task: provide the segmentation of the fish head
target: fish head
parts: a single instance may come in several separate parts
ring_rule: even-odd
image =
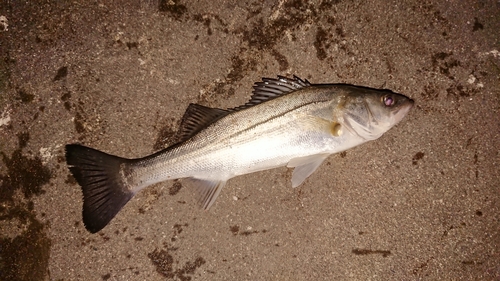
[[[361,87],[352,87],[346,93],[343,106],[344,111],[343,116],[344,123],[348,130],[349,130],[365,140],[373,140],[378,138],[387,131],[402,120],[413,106],[414,101],[406,96],[387,90],[379,90]]]

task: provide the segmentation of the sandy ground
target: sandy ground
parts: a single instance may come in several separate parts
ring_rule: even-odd
[[[252,1],[0,1],[0,280],[450,280],[500,280],[500,1],[346,1],[296,1],[292,0]],[[192,191],[179,181],[160,183],[137,194],[105,229],[97,234],[88,234],[81,221],[82,193],[65,165],[64,144],[77,142],[125,157],[142,157],[165,146],[172,137],[189,102],[223,108],[241,105],[250,97],[253,82],[280,74],[300,76],[314,83],[345,83],[390,89],[415,99],[416,105],[407,117],[379,140],[330,157],[300,188],[291,189],[291,170],[281,168],[239,177],[230,181],[211,210],[204,212],[195,203]]]

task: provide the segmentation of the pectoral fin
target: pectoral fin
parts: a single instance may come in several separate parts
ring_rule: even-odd
[[[288,164],[287,167],[295,167],[295,168],[292,174],[292,187],[297,187],[318,168],[321,164],[330,154],[318,154],[299,158],[292,159]]]
[[[198,201],[203,209],[208,210],[213,204],[217,198],[220,192],[227,182],[225,181],[210,180],[193,178],[187,178],[196,191]]]

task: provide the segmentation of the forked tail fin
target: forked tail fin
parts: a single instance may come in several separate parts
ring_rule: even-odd
[[[134,196],[134,192],[124,184],[123,177],[121,172],[125,164],[131,161],[131,160],[115,156],[87,147],[76,144],[66,145],[66,160],[69,168],[74,177],[82,188],[83,194],[83,221],[88,231],[92,233],[96,233],[107,225],[130,199]]]

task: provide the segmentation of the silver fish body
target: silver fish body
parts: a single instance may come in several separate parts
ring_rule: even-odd
[[[137,159],[125,159],[82,146],[73,144],[66,147],[68,166],[82,188],[84,196],[83,218],[87,229],[92,232],[97,232],[107,224],[134,194],[152,184],[170,179],[187,178],[195,184],[203,208],[208,209],[214,202],[227,180],[236,176],[283,166],[293,167],[292,187],[299,186],[330,155],[378,138],[402,119],[413,105],[413,101],[405,96],[388,91],[341,84],[313,84],[295,77],[291,79],[280,76],[276,79],[263,78],[263,82],[256,83],[251,100],[245,105],[229,110],[217,109],[191,104],[186,111],[179,132],[181,142],[152,155]]]

